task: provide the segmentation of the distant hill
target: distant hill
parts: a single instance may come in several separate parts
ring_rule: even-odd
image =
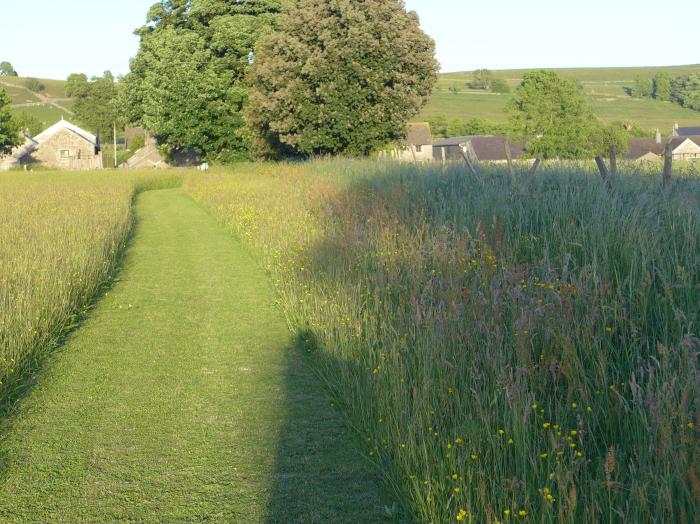
[[[631,88],[636,77],[651,78],[659,71],[664,71],[673,76],[700,74],[700,64],[683,66],[631,68],[587,68],[553,69],[564,77],[580,82],[591,100],[596,114],[605,121],[634,121],[640,127],[646,129],[660,128],[664,134],[669,133],[674,123],[682,125],[700,124],[700,112],[682,108],[675,104],[648,99],[637,99],[628,95],[626,89]],[[441,73],[435,91],[429,103],[419,117],[423,120],[442,114],[450,118],[457,117],[462,119],[479,118],[495,121],[506,121],[504,107],[510,94],[494,94],[468,88],[467,84],[473,80],[473,72]],[[494,77],[505,79],[511,89],[515,89],[527,70],[501,70],[492,72]]]
[[[25,86],[28,78],[18,77],[0,77],[0,87],[6,91],[11,99],[15,113],[25,112],[35,117],[47,128],[62,118],[71,119],[72,115],[72,100],[65,96],[65,80],[38,79],[45,89],[39,92],[33,92]]]

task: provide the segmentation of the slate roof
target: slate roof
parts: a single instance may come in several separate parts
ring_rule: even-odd
[[[697,137],[691,135],[687,136],[683,136],[673,137],[670,142],[674,151],[680,146],[687,140],[690,140],[700,147],[700,132]]]
[[[435,147],[450,147],[459,146],[470,142],[479,161],[501,161],[506,160],[505,148],[506,138],[501,136],[464,136],[445,139],[437,142],[432,145]],[[513,160],[523,157],[523,147],[514,145],[508,142]]]
[[[626,160],[637,160],[650,152],[660,156],[664,153],[665,142],[657,143],[656,138],[638,137],[634,137],[629,139],[629,148],[623,157]]]
[[[700,136],[700,126],[695,126],[691,127],[679,127],[677,130],[678,135],[681,137],[685,137]]]
[[[409,124],[407,136],[403,143],[407,145],[429,145],[433,144],[433,139],[430,126],[428,123],[412,123],[414,124]]]

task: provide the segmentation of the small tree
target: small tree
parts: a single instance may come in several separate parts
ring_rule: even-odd
[[[505,79],[499,78],[494,78],[491,83],[490,88],[491,92],[496,93],[506,94],[511,92],[510,86]]]
[[[474,89],[479,89],[486,90],[490,89],[493,81],[493,75],[491,71],[487,69],[479,69],[475,71],[474,70],[472,82],[468,85]]]
[[[507,105],[510,124],[513,134],[526,139],[526,153],[539,160],[555,158],[570,159],[591,158],[596,147],[595,137],[597,121],[585,97],[579,93],[575,82],[562,78],[555,72],[542,70],[526,73],[522,82]]]
[[[303,155],[320,154],[341,154],[364,155],[404,136],[408,120],[418,114],[428,99],[437,77],[438,65],[434,57],[434,41],[420,30],[418,15],[406,11],[403,0],[334,0],[301,0],[288,6],[280,21],[276,32],[259,42],[252,73],[248,120],[259,136],[260,151],[269,154],[289,152]]]
[[[652,97],[654,90],[653,86],[653,82],[651,79],[638,77],[635,80],[633,89],[632,90],[632,95],[637,98]]]
[[[4,62],[0,62],[0,76],[17,77],[18,75],[11,63],[7,61],[2,61]]]
[[[13,117],[11,110],[11,100],[4,90],[0,88],[0,155],[9,154],[14,147],[22,143],[21,130],[19,125]]]
[[[663,101],[671,101],[671,79],[667,73],[663,72],[658,72],[655,76],[653,80],[653,97],[658,100]]]
[[[25,87],[30,90],[37,93],[43,92],[45,90],[45,86],[39,79],[29,77],[24,82]]]

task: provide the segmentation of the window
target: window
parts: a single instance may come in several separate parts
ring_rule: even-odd
[[[60,150],[60,157],[63,158],[69,158],[70,156],[70,150]]]
[[[422,145],[416,145],[415,148],[416,148],[416,152],[418,153],[422,152]]]

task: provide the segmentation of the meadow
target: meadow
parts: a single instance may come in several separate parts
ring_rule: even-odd
[[[0,406],[13,400],[45,356],[86,313],[98,291],[115,272],[120,254],[127,240],[133,223],[132,204],[136,194],[145,189],[173,185],[180,181],[174,174],[113,173],[67,174],[46,172],[38,174],[12,173],[0,175]]]
[[[245,245],[268,273],[293,338],[330,396],[327,405],[344,417],[356,438],[342,437],[340,459],[318,450],[319,471],[328,472],[331,463],[347,472],[357,442],[399,504],[385,508],[390,519],[421,522],[694,522],[700,497],[700,382],[700,315],[700,180],[690,168],[663,193],[656,167],[641,171],[626,165],[609,190],[588,165],[546,165],[529,186],[522,175],[513,180],[500,168],[483,166],[479,177],[470,176],[462,165],[423,168],[370,161],[320,160],[306,163],[238,165],[204,174],[187,172],[13,173],[0,176],[0,399],[6,404],[19,396],[44,359],[85,316],[115,274],[134,223],[133,202],[145,190],[179,186]],[[185,390],[162,391],[156,400],[143,385],[159,380],[143,372],[178,374],[185,383],[201,375],[180,369],[182,357],[209,367],[215,353],[198,355],[197,345],[213,339],[230,350],[230,328],[260,320],[241,303],[237,325],[216,305],[224,303],[194,270],[210,272],[215,281],[224,281],[211,265],[170,263],[159,272],[153,242],[176,231],[159,213],[178,217],[187,210],[190,229],[206,223],[204,213],[176,191],[154,195],[147,203],[153,218],[131,265],[131,278],[137,278],[147,262],[165,296],[178,297],[162,306],[160,296],[137,299],[144,284],[125,286],[82,340],[30,404],[43,407],[21,413],[12,446],[21,451],[37,420],[46,428],[60,427],[60,384],[85,414],[69,413],[71,429],[88,422],[118,452],[131,401],[157,424],[127,433],[134,443],[177,436],[176,425],[201,437],[199,424],[182,425],[178,410]],[[270,459],[267,447],[279,449],[284,471],[293,471],[310,442],[307,435],[291,445],[267,414],[260,420],[267,438],[242,440],[241,464]],[[156,497],[163,512],[190,509],[177,490],[161,494],[160,451],[146,447],[130,459],[143,477],[143,493]],[[143,345],[169,333],[168,320],[198,328],[166,364],[140,354]],[[113,407],[122,422],[105,430],[100,394],[108,377],[121,377],[120,365],[139,394],[133,400],[127,388]],[[310,410],[317,415],[288,424],[292,435],[313,421],[319,434],[330,435],[324,410],[304,392],[280,401],[277,411]],[[88,487],[101,470],[129,476],[106,458],[98,470],[79,460],[62,477],[40,484],[78,496],[66,477]],[[48,519],[54,507],[19,488],[33,474],[47,475],[40,463],[23,473],[21,461],[14,468],[7,489]],[[316,498],[300,496],[303,478],[285,484],[280,496],[313,513]],[[216,450],[197,439],[200,461],[209,453],[223,479],[227,437],[220,433]],[[143,518],[141,495],[132,494],[134,506],[115,508],[112,495],[93,494],[116,515]],[[31,437],[31,452],[61,464],[63,446],[52,447],[52,438]],[[130,340],[122,330],[127,314],[134,314],[135,339],[127,355],[108,340]],[[284,396],[277,385],[255,384],[250,379],[240,393],[261,392]],[[342,497],[347,507],[358,508],[372,484]],[[95,368],[88,352],[96,344],[102,348],[97,362],[112,362],[109,376]],[[90,376],[85,394],[65,366],[80,361],[79,377]],[[204,374],[188,394],[196,398],[213,383]],[[265,293],[259,279],[249,282],[246,301]],[[183,312],[185,302],[216,297],[194,308],[204,319]],[[76,455],[91,449],[89,439],[74,437]],[[179,289],[171,289],[170,275],[187,269]],[[166,397],[176,403],[164,410],[147,408]],[[236,278],[247,271],[244,256],[237,254]],[[284,336],[276,327],[270,355]],[[232,246],[220,249],[217,272]],[[224,238],[207,224],[209,241]],[[255,354],[245,355],[247,368],[256,366]],[[114,313],[131,303],[143,310]],[[297,382],[307,375],[301,368],[291,372]],[[164,253],[172,258],[177,253],[170,243]],[[65,517],[73,508],[58,504]],[[158,423],[171,429],[159,435]],[[276,364],[274,378],[285,372]]]
[[[588,169],[547,167],[530,186],[494,168],[472,178],[460,165],[445,170],[354,161],[319,161],[311,164],[243,165],[227,172],[187,176],[183,188],[250,247],[272,277],[281,307],[329,391],[334,405],[362,437],[364,451],[402,502],[406,519],[424,522],[690,522],[696,519],[700,495],[698,429],[700,418],[699,326],[700,316],[700,182],[696,177],[677,178],[668,193],[661,193],[659,176],[623,174],[610,190]]]

